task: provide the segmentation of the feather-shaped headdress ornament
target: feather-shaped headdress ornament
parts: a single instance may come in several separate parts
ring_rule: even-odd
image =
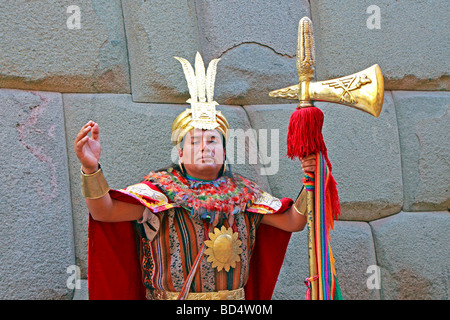
[[[175,145],[179,145],[186,133],[195,128],[206,130],[218,130],[225,137],[225,141],[228,141],[229,127],[228,121],[220,111],[216,110],[217,103],[214,99],[214,88],[217,66],[220,59],[215,59],[211,60],[206,71],[205,70],[203,59],[198,51],[195,58],[195,71],[190,63],[186,59],[179,57],[175,57],[182,65],[189,91],[190,97],[186,102],[190,103],[191,107],[187,109],[177,116],[172,125],[172,141]]]

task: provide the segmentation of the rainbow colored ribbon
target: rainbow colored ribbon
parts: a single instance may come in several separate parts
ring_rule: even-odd
[[[316,173],[306,172],[303,180],[304,186],[307,191],[314,192],[314,227],[315,253],[317,270],[318,292],[318,300],[333,300],[342,298],[337,281],[336,272],[334,266],[335,261],[333,257],[330,244],[331,240],[329,231],[334,227],[333,216],[331,212],[331,207],[327,187],[331,174],[324,157],[320,151],[316,155]],[[317,280],[314,275],[306,279],[308,280],[307,287],[311,280]],[[308,292],[306,297],[309,298]]]

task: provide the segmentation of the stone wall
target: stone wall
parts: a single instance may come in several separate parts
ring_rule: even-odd
[[[385,96],[382,114],[376,118],[340,105],[316,103],[325,114],[324,135],[341,199],[342,214],[332,233],[332,247],[344,299],[449,299],[450,256],[448,248],[450,229],[450,146],[448,37],[445,32],[448,8],[447,1],[324,1],[288,0],[284,1],[190,0],[147,1],[143,0],[16,1],[7,0],[0,2],[0,129],[0,164],[5,177],[0,185],[0,253],[0,299],[73,299],[74,291],[68,284],[74,266],[79,267],[81,278],[87,279],[87,210],[79,188],[79,165],[73,151],[73,142],[78,129],[90,119],[100,123],[102,147],[101,163],[111,188],[120,188],[139,181],[148,171],[171,164],[170,125],[176,115],[187,107],[188,92],[182,69],[173,56],[182,56],[193,62],[196,51],[200,51],[206,63],[219,56],[215,96],[232,127],[248,135],[250,141],[244,148],[246,161],[232,164],[235,171],[253,178],[275,196],[295,198],[300,188],[302,174],[299,164],[286,158],[285,142],[289,118],[296,104],[268,97],[269,91],[297,83],[295,61],[298,21],[305,14],[313,20],[316,43],[316,79],[321,80],[353,73],[378,62],[385,77]],[[308,276],[306,234],[305,230],[292,236],[273,299],[304,299],[306,290],[302,280]],[[75,12],[67,9],[74,4],[79,9],[80,29],[73,28]],[[259,149],[253,162],[253,143],[260,143],[268,140],[268,150]],[[371,28],[377,7],[379,11],[379,27]],[[234,141],[234,154],[240,157],[242,148]],[[75,298],[86,298],[86,291],[75,291]]]

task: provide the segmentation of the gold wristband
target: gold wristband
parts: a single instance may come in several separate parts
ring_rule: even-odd
[[[307,205],[306,204],[306,191],[304,188],[301,192],[293,205],[294,208],[297,213],[301,215],[306,216]]]
[[[108,184],[103,174],[103,173],[101,168],[99,164],[99,169],[95,173],[89,174],[85,174],[81,169],[81,192],[84,198],[89,199],[96,199],[100,198],[104,196],[108,193],[110,189]]]

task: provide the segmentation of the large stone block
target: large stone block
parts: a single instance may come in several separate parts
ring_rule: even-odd
[[[331,245],[333,256],[336,261],[335,266],[338,279],[338,283],[341,289],[343,299],[348,300],[375,300],[380,299],[380,290],[375,287],[369,286],[372,267],[376,266],[377,262],[372,231],[368,223],[362,222],[336,221],[334,230],[331,231]]]
[[[331,236],[332,240],[331,245],[333,256],[336,261],[335,265],[337,276],[343,299],[348,300],[375,300],[380,299],[380,290],[367,288],[367,280],[370,275],[367,271],[369,267],[376,265],[376,259],[374,246],[371,229],[368,223],[362,222],[338,221],[335,224],[335,229],[331,231]],[[309,276],[308,257],[308,246],[307,233],[306,228],[303,232],[295,233],[292,236],[274,293],[273,299],[305,299],[306,291],[306,287],[303,281]]]
[[[244,105],[273,103],[273,99],[267,96],[269,91],[295,84],[298,80],[295,63],[298,23],[301,17],[310,15],[309,10],[309,1],[301,0],[273,1],[262,1],[254,0],[246,1],[233,0],[229,1],[196,1],[200,43],[205,59],[209,60],[219,57],[223,58],[219,64],[216,94],[218,101],[224,104],[239,104]]]
[[[287,101],[281,101],[277,101],[269,96],[270,91],[286,87],[298,83],[298,76],[296,70],[296,62],[294,58],[284,55],[274,53],[271,48],[255,43],[244,43],[224,53],[218,65],[215,92],[215,98],[219,103],[230,104],[250,105],[257,104],[287,103]]]
[[[198,42],[198,32],[194,0],[184,1],[173,0],[163,1],[147,1],[125,0],[122,1],[130,62],[131,83],[133,100],[137,102],[159,102],[184,103],[188,98],[188,89],[180,63],[172,57],[174,56],[184,57],[193,63],[196,51],[201,51]]]
[[[396,108],[400,140],[403,176],[404,196],[404,211],[418,211],[447,210],[450,206],[450,163],[449,159],[450,151],[450,118],[449,114],[450,108],[450,94],[446,92],[418,92],[394,91],[393,96]]]
[[[448,54],[449,40],[446,23],[448,14],[448,2],[444,0],[437,0],[432,2],[418,1],[350,1],[326,0],[326,1],[311,1],[311,13],[315,34],[316,70],[318,80],[324,80],[354,73],[364,69],[376,63],[380,65],[385,77],[385,88],[389,90],[449,90],[450,84],[448,69]]]
[[[0,269],[0,299],[71,299],[73,292],[66,285],[70,275],[67,268],[75,264],[74,255],[71,205],[64,126],[64,120],[61,93],[32,92],[16,90],[0,89],[0,107],[2,116],[0,118],[0,169],[4,176],[0,188],[0,254],[1,258]]]
[[[87,121],[92,120],[100,124],[100,140],[102,144],[101,164],[110,187],[117,189],[142,181],[143,177],[151,171],[166,167],[178,161],[176,150],[171,143],[170,136],[171,125],[176,116],[189,106],[183,105],[137,103],[132,101],[131,95],[109,94],[63,94],[66,121],[67,143],[71,147],[68,152],[74,220],[77,264],[82,267],[82,276],[86,277],[87,267],[87,232],[88,212],[80,190],[80,165],[73,150],[73,145],[76,135],[80,129]],[[260,176],[260,163],[252,164],[247,159],[250,148],[246,145],[238,149],[241,145],[232,137],[235,159],[232,165],[232,170],[252,179],[270,192],[269,184],[264,176]],[[240,129],[244,132],[251,128],[243,108],[234,106],[220,106],[218,108],[223,112],[234,129]],[[243,164],[237,161],[237,155],[242,156],[242,152],[244,156]]]
[[[130,92],[127,50],[123,22],[121,4],[120,0],[90,0],[72,1],[68,0],[58,1],[54,0],[44,1],[7,1],[0,2],[0,45],[2,54],[0,56],[0,87],[63,92],[108,92],[121,93]],[[73,19],[79,13],[80,29],[71,28],[78,21]],[[72,9],[74,5],[79,9]]]
[[[333,174],[338,184],[338,190],[340,197],[342,210],[340,219],[366,221],[377,219],[400,211],[403,199],[399,141],[396,116],[391,94],[386,91],[383,109],[379,118],[374,118],[369,115],[341,105],[322,103],[316,103],[317,107],[323,111],[325,118],[322,132],[327,145],[328,153],[333,169]],[[303,175],[300,164],[297,160],[293,161],[286,157],[286,145],[287,129],[290,116],[295,109],[296,105],[260,105],[256,106],[245,106],[254,130],[266,129],[275,133],[278,129],[279,135],[278,145],[269,145],[269,149],[273,152],[279,151],[279,170],[276,174],[268,176],[269,182],[273,193],[278,196],[297,197],[300,188]]]
[[[300,17],[309,16],[309,2],[304,0],[266,1],[251,0],[243,2],[238,0],[218,1],[212,0],[200,1],[196,0],[196,5],[200,40],[205,58],[209,60],[221,56],[226,52],[246,43],[255,43],[272,49],[276,53],[292,57],[296,55],[297,28]]]
[[[133,100],[137,102],[151,102],[184,103],[189,97],[188,90],[182,69],[179,63],[172,56],[181,56],[193,63],[196,50],[201,52],[207,65],[212,58],[222,58],[217,70],[216,91],[216,100],[223,105],[269,103],[268,91],[289,85],[297,80],[295,60],[297,29],[299,17],[310,14],[308,2],[303,0],[275,1],[200,1],[190,0],[186,2],[175,1],[153,2],[126,0],[123,5],[130,61]]]
[[[416,299],[448,300],[449,296],[450,256],[448,248],[450,241],[449,231],[450,227],[450,214],[446,212],[402,212],[394,216],[370,222],[373,232],[378,266],[380,267],[381,277],[382,299]]]

